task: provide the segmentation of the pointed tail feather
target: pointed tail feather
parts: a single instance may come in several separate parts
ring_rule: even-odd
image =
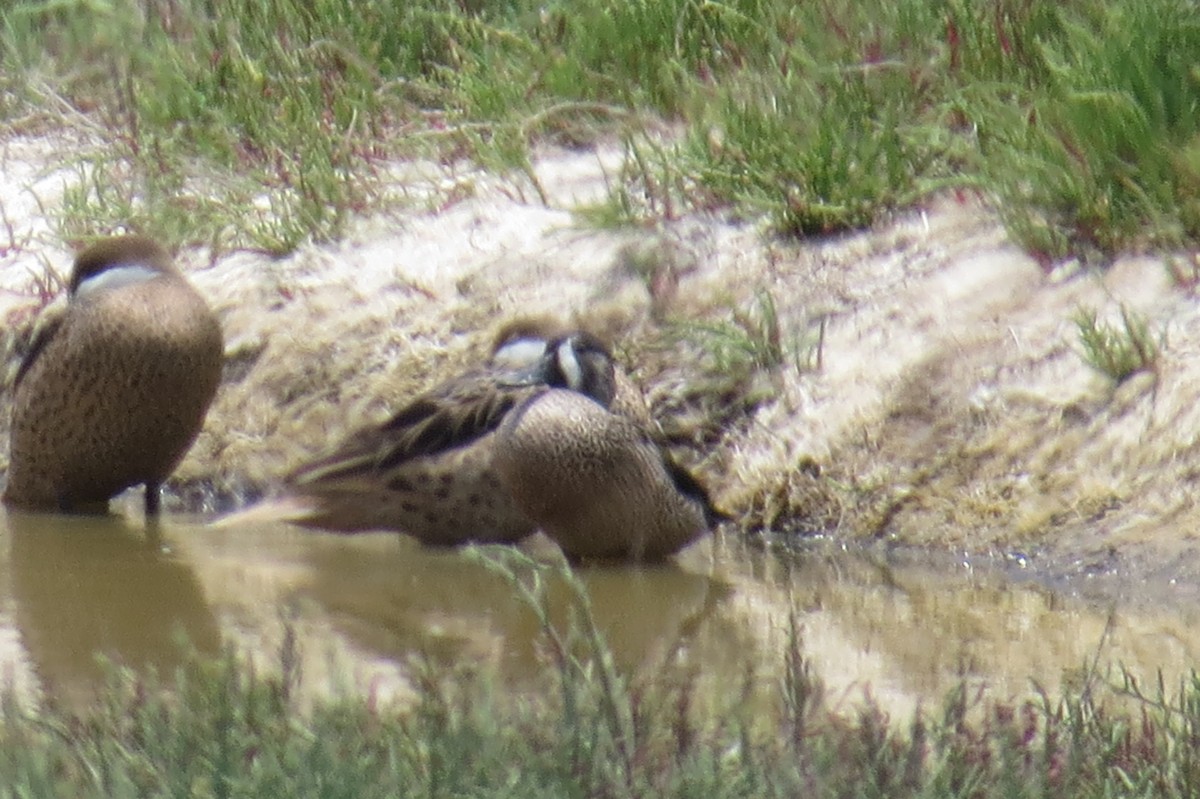
[[[279,496],[269,498],[243,509],[222,516],[210,523],[209,527],[220,529],[228,529],[250,525],[257,525],[277,523],[285,523],[302,524],[313,516],[317,509],[312,498],[301,496]]]

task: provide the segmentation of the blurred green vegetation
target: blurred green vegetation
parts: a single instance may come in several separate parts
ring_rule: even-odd
[[[531,147],[546,142],[576,146],[618,136],[636,158],[613,184],[608,207],[590,217],[605,224],[640,224],[691,209],[729,208],[741,216],[766,219],[779,234],[805,236],[858,228],[947,187],[981,194],[995,204],[1017,239],[1045,262],[1072,256],[1107,258],[1125,249],[1194,245],[1200,233],[1200,66],[1200,11],[1187,0],[1073,0],[1055,5],[1025,0],[905,0],[805,3],[777,0],[496,1],[275,0],[252,5],[216,0],[16,0],[0,17],[0,120],[12,132],[81,128],[99,149],[77,159],[79,179],[63,210],[62,233],[72,239],[118,226],[157,229],[182,241],[219,241],[285,252],[307,239],[336,239],[354,215],[379,210],[407,197],[386,172],[394,159],[471,160],[492,170],[530,176]]]

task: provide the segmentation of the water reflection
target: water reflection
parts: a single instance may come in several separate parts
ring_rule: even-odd
[[[98,655],[137,669],[152,668],[167,675],[183,660],[182,635],[200,651],[214,653],[219,646],[220,634],[190,566],[174,557],[157,536],[116,516],[73,517],[7,512],[11,602],[22,642],[44,691],[61,699],[75,702],[91,695],[104,676]]]
[[[53,692],[85,695],[99,675],[92,653],[99,650],[125,663],[171,669],[179,660],[174,631],[182,629],[197,647],[212,652],[223,638],[266,667],[276,666],[289,630],[300,642],[301,672],[311,696],[346,688],[399,699],[410,696],[408,660],[416,652],[441,665],[488,664],[519,690],[535,687],[543,644],[536,616],[494,568],[461,552],[426,549],[394,535],[335,536],[279,526],[229,530],[170,523],[157,544],[120,519],[76,519],[10,514],[8,570],[0,570],[0,658],[12,640],[23,646],[37,679]],[[1168,680],[1187,672],[1200,654],[1196,607],[1093,604],[1032,584],[1013,584],[1002,572],[934,556],[824,549],[777,554],[732,538],[704,543],[664,566],[591,568],[579,571],[597,625],[623,672],[646,675],[681,666],[709,696],[725,695],[753,678],[762,696],[778,687],[793,615],[801,633],[803,651],[836,706],[870,696],[900,718],[922,704],[936,703],[961,678],[988,686],[1000,697],[1025,694],[1035,680],[1053,691],[1085,663],[1124,662],[1147,678],[1161,667]],[[565,582],[547,572],[541,575],[551,619],[561,630],[578,602]]]
[[[739,584],[738,594],[746,598],[745,625],[765,631],[780,605],[776,590],[785,585],[800,613],[805,652],[834,698],[859,699],[867,692],[887,710],[903,718],[920,705],[936,704],[960,681],[987,688],[991,696],[1003,698],[1028,696],[1038,685],[1054,693],[1065,684],[1078,682],[1085,667],[1113,677],[1122,666],[1145,684],[1161,670],[1169,685],[1189,672],[1200,657],[1200,608],[1191,603],[1146,605],[1126,603],[1115,597],[1091,602],[1031,582],[1013,583],[1003,570],[934,552],[841,552],[833,549],[779,558],[762,552],[729,561],[757,564],[749,581]],[[761,649],[777,652],[782,645],[777,632]]]
[[[312,577],[305,590],[330,612],[332,621],[365,647],[396,659],[417,651],[437,662],[459,662],[466,658],[491,661],[510,679],[518,679],[538,668],[539,621],[527,601],[521,599],[508,579],[480,559],[504,557],[503,548],[481,548],[477,556],[420,547],[392,540],[377,548],[323,548],[310,553]],[[731,592],[730,586],[710,575],[689,571],[675,562],[651,567],[597,567],[578,572],[598,631],[611,646],[617,665],[627,670],[660,661],[683,643]],[[551,623],[564,638],[580,603],[569,585],[550,569],[539,577]]]

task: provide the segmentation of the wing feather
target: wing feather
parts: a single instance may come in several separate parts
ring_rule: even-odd
[[[15,390],[53,337],[60,330],[64,318],[63,314],[58,314],[38,326],[34,333],[28,350],[25,354],[13,380],[13,389]]]
[[[294,484],[306,484],[357,477],[388,470],[413,459],[440,454],[471,443],[495,429],[507,413],[522,399],[537,389],[526,381],[497,379],[495,374],[483,372],[456,380],[410,402],[381,424],[361,429],[351,435],[331,454],[302,466],[291,474],[288,481]]]

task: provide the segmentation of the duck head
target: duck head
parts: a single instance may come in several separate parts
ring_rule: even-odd
[[[140,282],[160,276],[177,274],[169,254],[156,242],[146,237],[130,235],[103,239],[81,251],[75,259],[69,283],[69,294],[72,299],[83,298],[96,291]]]

